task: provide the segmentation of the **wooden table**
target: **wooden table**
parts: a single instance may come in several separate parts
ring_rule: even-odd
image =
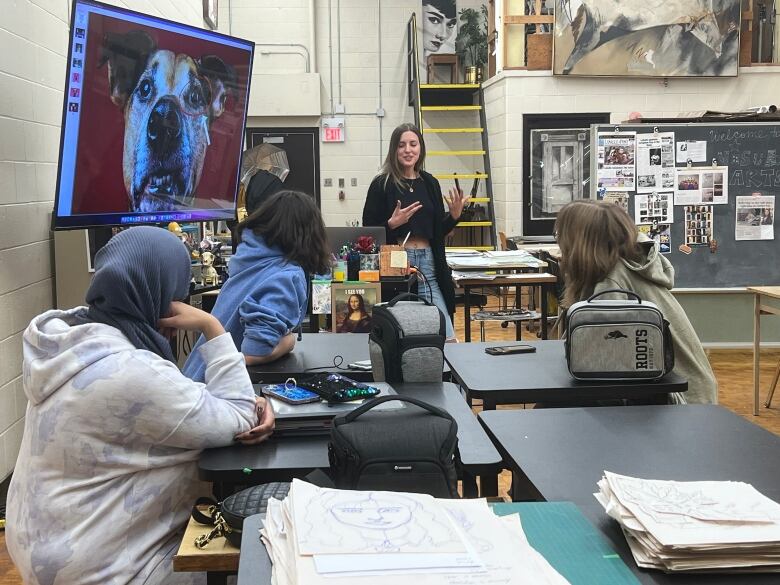
[[[520,286],[538,286],[542,287],[541,304],[541,333],[542,339],[547,339],[547,290],[555,284],[557,279],[554,275],[547,273],[521,273],[500,275],[493,278],[466,277],[456,280],[454,284],[464,290],[464,310],[465,342],[471,342],[470,295],[471,289],[481,287],[497,287],[514,286],[516,290],[516,301],[520,296]],[[516,339],[520,341],[520,332],[521,322],[516,320]]]
[[[209,533],[212,527],[201,524],[190,518],[179,548],[173,559],[173,566],[174,572],[207,572],[207,585],[220,585],[225,583],[226,576],[238,572],[240,549],[232,545],[226,538],[222,537],[213,539],[205,548],[199,549],[194,544],[195,538]]]
[[[762,297],[780,299],[780,286],[775,286],[771,287],[748,287],[747,291],[754,294],[754,324],[753,347],[753,386],[754,390],[753,415],[759,416],[759,405],[760,397],[759,386],[760,338],[760,317],[767,314],[780,315],[780,308],[762,303]],[[776,375],[774,385],[778,381]],[[769,406],[769,398],[766,405]]]

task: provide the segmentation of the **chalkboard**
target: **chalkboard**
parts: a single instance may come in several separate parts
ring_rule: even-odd
[[[679,205],[674,206],[674,221],[671,225],[671,252],[667,256],[675,268],[675,288],[734,288],[755,285],[780,285],[780,234],[776,225],[775,240],[736,241],[735,236],[736,212],[736,197],[758,193],[776,197],[776,209],[780,209],[780,167],[777,160],[780,149],[780,123],[696,123],[652,125],[646,124],[592,125],[592,152],[596,152],[598,132],[636,131],[637,135],[670,132],[675,132],[675,148],[678,141],[706,141],[706,162],[691,163],[692,168],[713,166],[713,158],[718,166],[728,166],[728,204],[712,205],[714,234],[718,249],[713,253],[708,246],[691,246],[692,252],[686,255],[678,249],[684,241],[685,206]],[[629,196],[629,213],[634,217],[635,191]],[[598,183],[593,179],[591,198],[597,198]],[[596,177],[597,156],[593,156],[592,177]],[[675,163],[678,168],[685,167],[686,163]]]

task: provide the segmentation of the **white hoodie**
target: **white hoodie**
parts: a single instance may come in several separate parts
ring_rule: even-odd
[[[26,584],[47,585],[98,585],[151,584],[191,582],[193,575],[172,575],[171,560],[195,498],[209,491],[197,478],[196,460],[203,448],[231,445],[235,434],[249,430],[256,422],[254,393],[242,357],[226,333],[200,347],[206,365],[205,384],[192,382],[172,363],[148,351],[135,348],[117,328],[86,320],[86,307],[65,311],[51,310],[33,319],[24,334],[23,383],[29,401],[21,449],[9,490],[6,535],[8,549]]]

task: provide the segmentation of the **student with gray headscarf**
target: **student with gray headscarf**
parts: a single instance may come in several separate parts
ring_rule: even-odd
[[[134,227],[113,237],[96,255],[96,271],[86,297],[89,307],[49,311],[33,319],[23,337],[23,387],[29,401],[19,459],[9,489],[6,536],[8,549],[26,584],[159,584],[205,583],[205,574],[172,573],[172,560],[196,497],[208,494],[208,487],[197,479],[196,461],[203,448],[231,445],[236,440],[255,442],[265,439],[273,429],[273,412],[256,399],[241,355],[216,318],[181,302],[188,293],[190,266],[188,254],[176,235],[160,228]],[[166,332],[175,329],[202,332],[207,341],[199,349],[207,365],[204,385],[182,375],[174,362]]]

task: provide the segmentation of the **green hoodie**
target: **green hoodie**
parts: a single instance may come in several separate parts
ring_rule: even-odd
[[[640,245],[647,250],[646,261],[639,263],[623,260],[616,265],[606,278],[595,286],[594,292],[617,288],[630,290],[636,293],[644,300],[656,304],[670,325],[674,347],[675,361],[674,371],[688,380],[688,391],[681,395],[684,402],[694,404],[717,403],[717,383],[707,357],[696,333],[682,308],[670,291],[674,285],[674,268],[668,260],[660,254],[656,245],[645,236],[640,235]]]

